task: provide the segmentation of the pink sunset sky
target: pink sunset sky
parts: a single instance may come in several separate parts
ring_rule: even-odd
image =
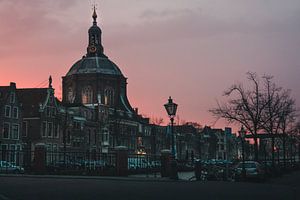
[[[175,102],[179,104],[178,113],[180,120],[199,122],[203,125],[213,125],[215,120],[207,110],[216,105],[216,99],[220,99],[224,90],[234,83],[245,81],[245,73],[249,71],[256,72],[260,75],[271,74],[278,85],[291,89],[293,97],[300,103],[300,0],[156,0],[103,0],[98,2],[98,24],[102,30],[102,40],[106,55],[119,66],[124,75],[128,80],[128,97],[133,107],[138,107],[140,112],[149,117],[167,117],[163,105],[171,94]],[[61,96],[61,77],[65,75],[71,66],[86,53],[88,28],[92,25],[92,1],[74,0],[0,0],[0,85],[9,85],[9,82],[16,82],[18,87],[29,87],[46,86],[48,77],[52,75],[57,96]],[[229,125],[219,121],[215,126],[221,128]]]

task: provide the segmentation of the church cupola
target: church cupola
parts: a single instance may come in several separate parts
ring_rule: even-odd
[[[87,56],[90,57],[94,57],[92,56],[99,57],[105,57],[104,53],[104,49],[103,49],[101,37],[102,33],[101,29],[97,26],[97,17],[96,8],[94,5],[94,9],[92,17],[93,19],[93,24],[90,28],[88,32],[89,38],[87,50]]]

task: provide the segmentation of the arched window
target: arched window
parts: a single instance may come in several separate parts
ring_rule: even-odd
[[[114,103],[114,92],[113,90],[109,88],[110,89],[106,89],[104,93],[104,99],[105,97],[104,101],[105,105],[113,105]]]
[[[70,87],[69,86],[67,93],[67,98],[69,103],[74,103],[74,96],[75,98],[74,94],[73,89]]]
[[[82,103],[84,104],[93,103],[93,92],[91,87],[89,86],[87,87],[85,87],[82,92]]]

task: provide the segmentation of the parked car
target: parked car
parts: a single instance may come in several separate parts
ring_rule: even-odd
[[[10,162],[6,161],[0,161],[0,173],[24,173],[24,168],[16,165]]]
[[[243,177],[243,166],[244,164],[245,172],[245,178],[248,179],[252,179],[262,181],[265,179],[265,171],[263,166],[259,163],[255,161],[246,161],[243,163],[244,162],[239,162],[235,168],[235,179],[237,180],[241,180]]]

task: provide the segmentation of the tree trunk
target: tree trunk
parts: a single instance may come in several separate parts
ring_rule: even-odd
[[[258,158],[258,141],[257,137],[254,137],[254,160],[256,161],[260,160]]]
[[[275,148],[274,150],[275,146],[275,139],[273,135],[270,137],[272,137],[271,140],[271,144],[272,158],[272,165],[274,168],[275,164]]]
[[[283,141],[283,155],[284,169],[286,169],[286,138],[284,134]]]

